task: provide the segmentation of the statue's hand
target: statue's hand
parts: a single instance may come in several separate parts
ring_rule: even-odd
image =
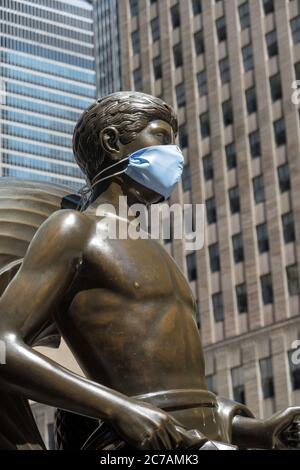
[[[186,448],[200,446],[208,440],[196,430],[188,431],[183,428],[180,424],[169,415],[163,411],[149,404],[135,400],[131,400],[129,405],[122,407],[110,423],[118,434],[125,440],[125,442],[138,449],[150,449],[157,450],[164,449],[171,450],[180,447]]]
[[[264,425],[265,431],[268,435],[270,439],[270,447],[277,449],[296,448],[300,448],[300,407],[288,407],[288,408],[275,414],[269,418],[265,420]]]

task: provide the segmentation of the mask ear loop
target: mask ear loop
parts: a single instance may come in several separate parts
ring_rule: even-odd
[[[97,180],[97,177],[114,167],[129,159],[130,157],[128,156],[124,158],[106,168],[97,173],[95,177],[93,178],[92,182],[91,189],[97,184],[100,182],[109,178],[123,173],[126,170],[123,170],[119,172]]]
[[[92,190],[95,186],[96,184],[112,177],[115,176],[122,174],[126,170],[123,170],[119,172],[112,175],[109,175],[103,178],[97,179],[99,176],[107,171],[112,168],[129,159],[129,155],[123,159],[117,162],[102,170],[96,174],[92,181],[92,184],[88,183],[78,190],[78,192],[81,196],[81,200],[79,204],[77,206],[76,210],[80,210],[82,212],[85,208],[90,198]]]

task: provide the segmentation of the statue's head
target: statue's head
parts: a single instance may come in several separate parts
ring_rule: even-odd
[[[76,161],[85,175],[90,184],[99,172],[131,154],[139,149],[155,145],[174,144],[178,129],[177,118],[172,108],[160,99],[143,93],[129,91],[114,93],[98,100],[83,112],[76,125],[73,137],[73,149]],[[114,172],[107,169],[108,174]]]

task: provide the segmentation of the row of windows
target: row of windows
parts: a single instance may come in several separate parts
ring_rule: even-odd
[[[254,67],[254,62],[252,45],[248,44],[242,48],[242,54],[244,69],[246,72],[252,70]],[[277,34],[275,30],[274,30],[267,34],[266,35],[266,44],[268,55],[270,58],[278,54]],[[230,70],[228,57],[226,57],[219,61],[219,71],[222,84],[226,83],[230,81]],[[273,78],[274,80],[271,84],[270,82],[273,102],[281,98],[281,90],[280,75],[276,74]],[[200,55],[205,52],[204,39],[202,29],[194,34],[194,41],[196,54]],[[207,79],[205,70],[198,73],[197,78],[199,91],[200,95],[207,95]],[[173,55],[175,67],[181,67],[183,63],[182,43],[178,43],[173,48]],[[155,80],[162,78],[161,57],[159,56],[153,59],[153,68]],[[137,30],[132,33],[132,45],[133,53],[136,54],[140,53],[140,39],[139,30]],[[158,40],[160,36],[159,29],[159,22],[157,17],[151,21],[151,25],[153,41]],[[141,74],[140,69],[138,69],[134,72]],[[138,88],[141,89],[141,84],[139,80]]]
[[[295,241],[295,228],[293,215],[292,211],[282,215],[282,224],[283,236],[285,243],[290,243]],[[257,247],[260,254],[264,253],[269,251],[269,241],[267,223],[264,222],[256,226]],[[232,236],[233,257],[236,264],[244,261],[244,250],[242,232]],[[219,246],[217,242],[209,246],[209,251],[210,269],[212,273],[220,271],[221,267],[220,259]]]
[[[7,8],[18,12],[20,16],[24,14],[39,18],[42,18],[55,23],[68,25],[76,28],[88,31],[93,31],[93,26],[92,21],[83,21],[83,19],[77,19],[69,15],[64,15],[54,12],[50,10],[46,10],[21,2],[11,0]],[[90,18],[92,20],[92,10]]]
[[[82,98],[77,97],[73,97],[66,95],[61,95],[57,93],[54,93],[48,90],[45,90],[21,84],[10,82],[6,82],[5,88],[7,92],[14,93],[18,95],[22,95],[27,96],[38,99],[55,103],[61,104],[75,108],[80,108],[84,109],[91,104],[91,100],[86,100]]]
[[[291,186],[289,170],[288,164],[284,164],[278,167],[278,180],[280,192],[283,193],[290,190]],[[265,191],[264,186],[263,175],[258,175],[252,179],[253,193],[254,198],[256,205],[265,201]],[[240,212],[240,195],[239,188],[240,187],[236,186],[228,190],[229,201],[231,213],[234,214]],[[208,224],[216,223],[217,219],[217,215],[215,199],[216,198],[212,197],[206,200],[207,220]]]
[[[3,47],[25,53],[35,56],[43,57],[48,59],[88,69],[94,70],[95,66],[94,58],[91,60],[82,58],[75,55],[71,55],[58,51],[50,49],[33,44],[22,41],[17,40],[2,36],[0,39],[0,46]]]
[[[57,37],[53,37],[49,35],[45,34],[40,34],[35,31],[29,30],[12,25],[6,24],[1,24],[1,30],[2,34],[6,34],[13,37],[17,37],[26,39],[34,42],[38,44],[44,44],[55,47],[61,50],[69,50],[81,54],[88,56],[94,56],[94,52],[93,48],[83,45],[77,43],[73,41],[67,41],[61,38]]]
[[[68,134],[72,134],[74,129],[74,125],[69,124],[59,121],[48,119],[45,117],[37,116],[21,112],[18,112],[14,110],[3,110],[1,114],[2,114],[2,119],[9,121],[17,122],[29,125],[56,131]]]
[[[248,0],[238,7],[241,30],[250,26],[250,16],[249,5]],[[180,26],[180,13],[179,2],[171,8],[170,12],[172,27],[175,29]],[[195,16],[202,13],[202,0],[192,0],[192,9]],[[274,11],[274,4],[273,0],[263,0],[264,11],[266,15]],[[130,0],[130,10],[132,16],[137,16],[139,13],[139,9],[138,0]],[[225,18],[221,17],[221,22],[217,23],[217,29],[219,30],[221,24],[225,23]],[[153,3],[158,0],[149,0]]]
[[[299,295],[300,291],[298,268],[297,264],[286,266],[286,276],[288,291],[290,296]],[[269,273],[260,277],[261,294],[263,303],[265,305],[273,304],[274,298],[272,280],[272,275]],[[215,322],[219,322],[224,321],[224,308],[222,291],[212,294],[211,298]],[[236,303],[238,311],[241,314],[248,312],[248,305],[246,285],[244,282],[243,284],[237,285],[235,289],[236,297]],[[197,274],[196,257],[195,253],[191,253],[186,256],[187,273],[189,282],[194,282],[197,278]]]
[[[33,101],[32,99],[14,96],[6,95],[5,98],[5,104],[9,106],[27,111],[35,112],[43,115],[56,117],[71,121],[76,122],[80,115],[80,112],[71,111],[63,108],[64,107],[52,106],[48,105],[45,103]]]
[[[273,398],[275,395],[275,391],[273,373],[272,357],[266,357],[259,360],[260,381],[263,399]],[[233,398],[236,402],[246,404],[246,395],[244,375],[244,370],[242,365],[231,369],[231,381]],[[289,367],[291,388],[293,391],[300,390],[300,364],[295,364],[292,360],[292,355],[294,350],[287,351]],[[211,374],[206,377],[207,389],[218,395],[217,376],[216,374]]]
[[[54,35],[58,37],[65,37],[90,44],[91,44],[92,40],[92,35],[72,28],[68,28],[61,26],[58,24],[52,24],[45,21],[42,21],[38,18],[34,18],[22,16],[17,13],[6,11],[2,11],[0,6],[1,18],[6,24],[10,23],[13,25],[17,25],[26,27],[32,30],[36,31],[40,30]]]
[[[3,167],[3,176],[8,177],[13,177],[23,179],[28,179],[40,181],[48,182],[60,185],[64,185],[70,188],[74,188],[76,190],[80,189],[84,183],[70,180],[65,180],[62,178],[57,178],[49,175],[41,174],[35,172],[22,170],[22,169],[11,168],[7,168]]]
[[[91,19],[91,8],[83,8],[69,4],[66,2],[62,2],[58,0],[38,0],[38,5],[57,10],[74,15]],[[15,2],[12,3],[11,0],[2,0],[1,5],[5,8],[14,8],[17,6],[18,11],[20,11],[20,6]],[[22,3],[22,0],[21,1],[17,3]]]
[[[39,131],[35,129],[25,128],[9,124],[2,124],[2,130],[3,134],[11,135],[19,137],[26,139],[48,143],[60,146],[71,148],[72,143],[72,139],[69,137],[65,137],[48,133],[44,131]]]
[[[31,83],[38,85],[63,91],[70,93],[88,97],[95,98],[96,92],[95,88],[85,86],[81,86],[73,83],[63,81],[49,77],[34,74],[29,72],[22,69],[18,69],[9,67],[2,67],[1,74],[2,76],[10,78],[24,82]]]
[[[286,141],[286,135],[285,122],[283,117],[273,122],[274,136],[277,147],[285,145]],[[223,123],[225,127],[233,124],[234,118],[231,99],[230,99],[222,103]],[[200,122],[200,130],[202,138],[210,137],[210,118],[208,110],[207,112],[201,114],[199,118]],[[246,95],[248,112],[253,112],[256,108],[256,103],[255,90],[250,89]],[[254,143],[257,144],[257,140],[258,136],[253,133],[249,134],[250,149],[252,149]],[[258,156],[258,148],[254,149],[253,150],[256,154],[251,156],[255,157]],[[254,138],[256,142],[253,142]]]
[[[282,193],[290,190],[291,185],[290,182],[289,168],[288,164],[283,164],[278,167],[278,179],[280,191]],[[228,171],[229,170],[236,168],[237,164],[236,151],[234,141],[225,146],[225,151]],[[212,154],[204,155],[202,159],[203,169],[203,173],[205,181],[209,181],[213,179],[214,173]],[[249,141],[252,158],[257,158],[261,154],[259,131],[253,131],[249,136]],[[257,203],[264,201],[264,192],[262,174],[253,179],[254,198]],[[182,178],[183,191],[189,191],[191,188],[190,174],[188,165],[185,165]],[[188,138],[185,124],[179,127],[179,141],[181,148],[185,148],[188,144]],[[238,204],[233,201],[236,193],[232,188],[229,192],[231,211]]]
[[[2,147],[5,149],[26,153],[33,155],[42,156],[74,163],[74,157],[72,151],[63,150],[43,145],[39,145],[36,143],[28,142],[21,140],[5,138],[5,136],[2,140]]]
[[[67,166],[66,164],[61,165],[59,164],[43,160],[34,159],[27,156],[14,155],[5,153],[3,155],[3,162],[9,164],[17,166],[21,166],[27,168],[39,170],[63,175],[77,177],[79,178],[83,176],[78,167]]]
[[[274,102],[282,98],[282,90],[280,73],[277,73],[269,78],[270,90],[272,101]],[[257,111],[257,104],[256,97],[255,86],[254,86],[246,90],[245,95],[248,114],[250,114]],[[228,57],[226,57],[219,62],[220,77],[222,84],[227,83],[230,79],[230,71]],[[207,78],[205,69],[197,74],[197,80],[199,95],[203,96],[208,94]],[[185,105],[185,98],[181,101],[183,102],[182,106]],[[178,87],[185,87],[181,83]],[[184,90],[183,90],[181,94],[184,94]]]
[[[95,76],[95,72],[89,72],[85,70],[77,70],[66,66],[62,64],[49,63],[35,57],[31,55],[24,55],[12,52],[6,51],[0,51],[0,60],[5,63],[22,67],[50,74],[51,75],[59,76],[83,83],[84,82],[94,85],[96,80]]]

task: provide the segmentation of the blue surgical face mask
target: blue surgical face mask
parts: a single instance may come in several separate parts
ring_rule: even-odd
[[[117,175],[124,173],[143,186],[159,194],[165,199],[169,197],[180,178],[183,170],[184,158],[180,149],[175,145],[160,145],[156,146],[152,146],[141,149],[99,172],[93,180],[92,187],[100,182]],[[110,169],[118,165],[128,159],[128,166],[123,170],[108,176],[100,176]]]

